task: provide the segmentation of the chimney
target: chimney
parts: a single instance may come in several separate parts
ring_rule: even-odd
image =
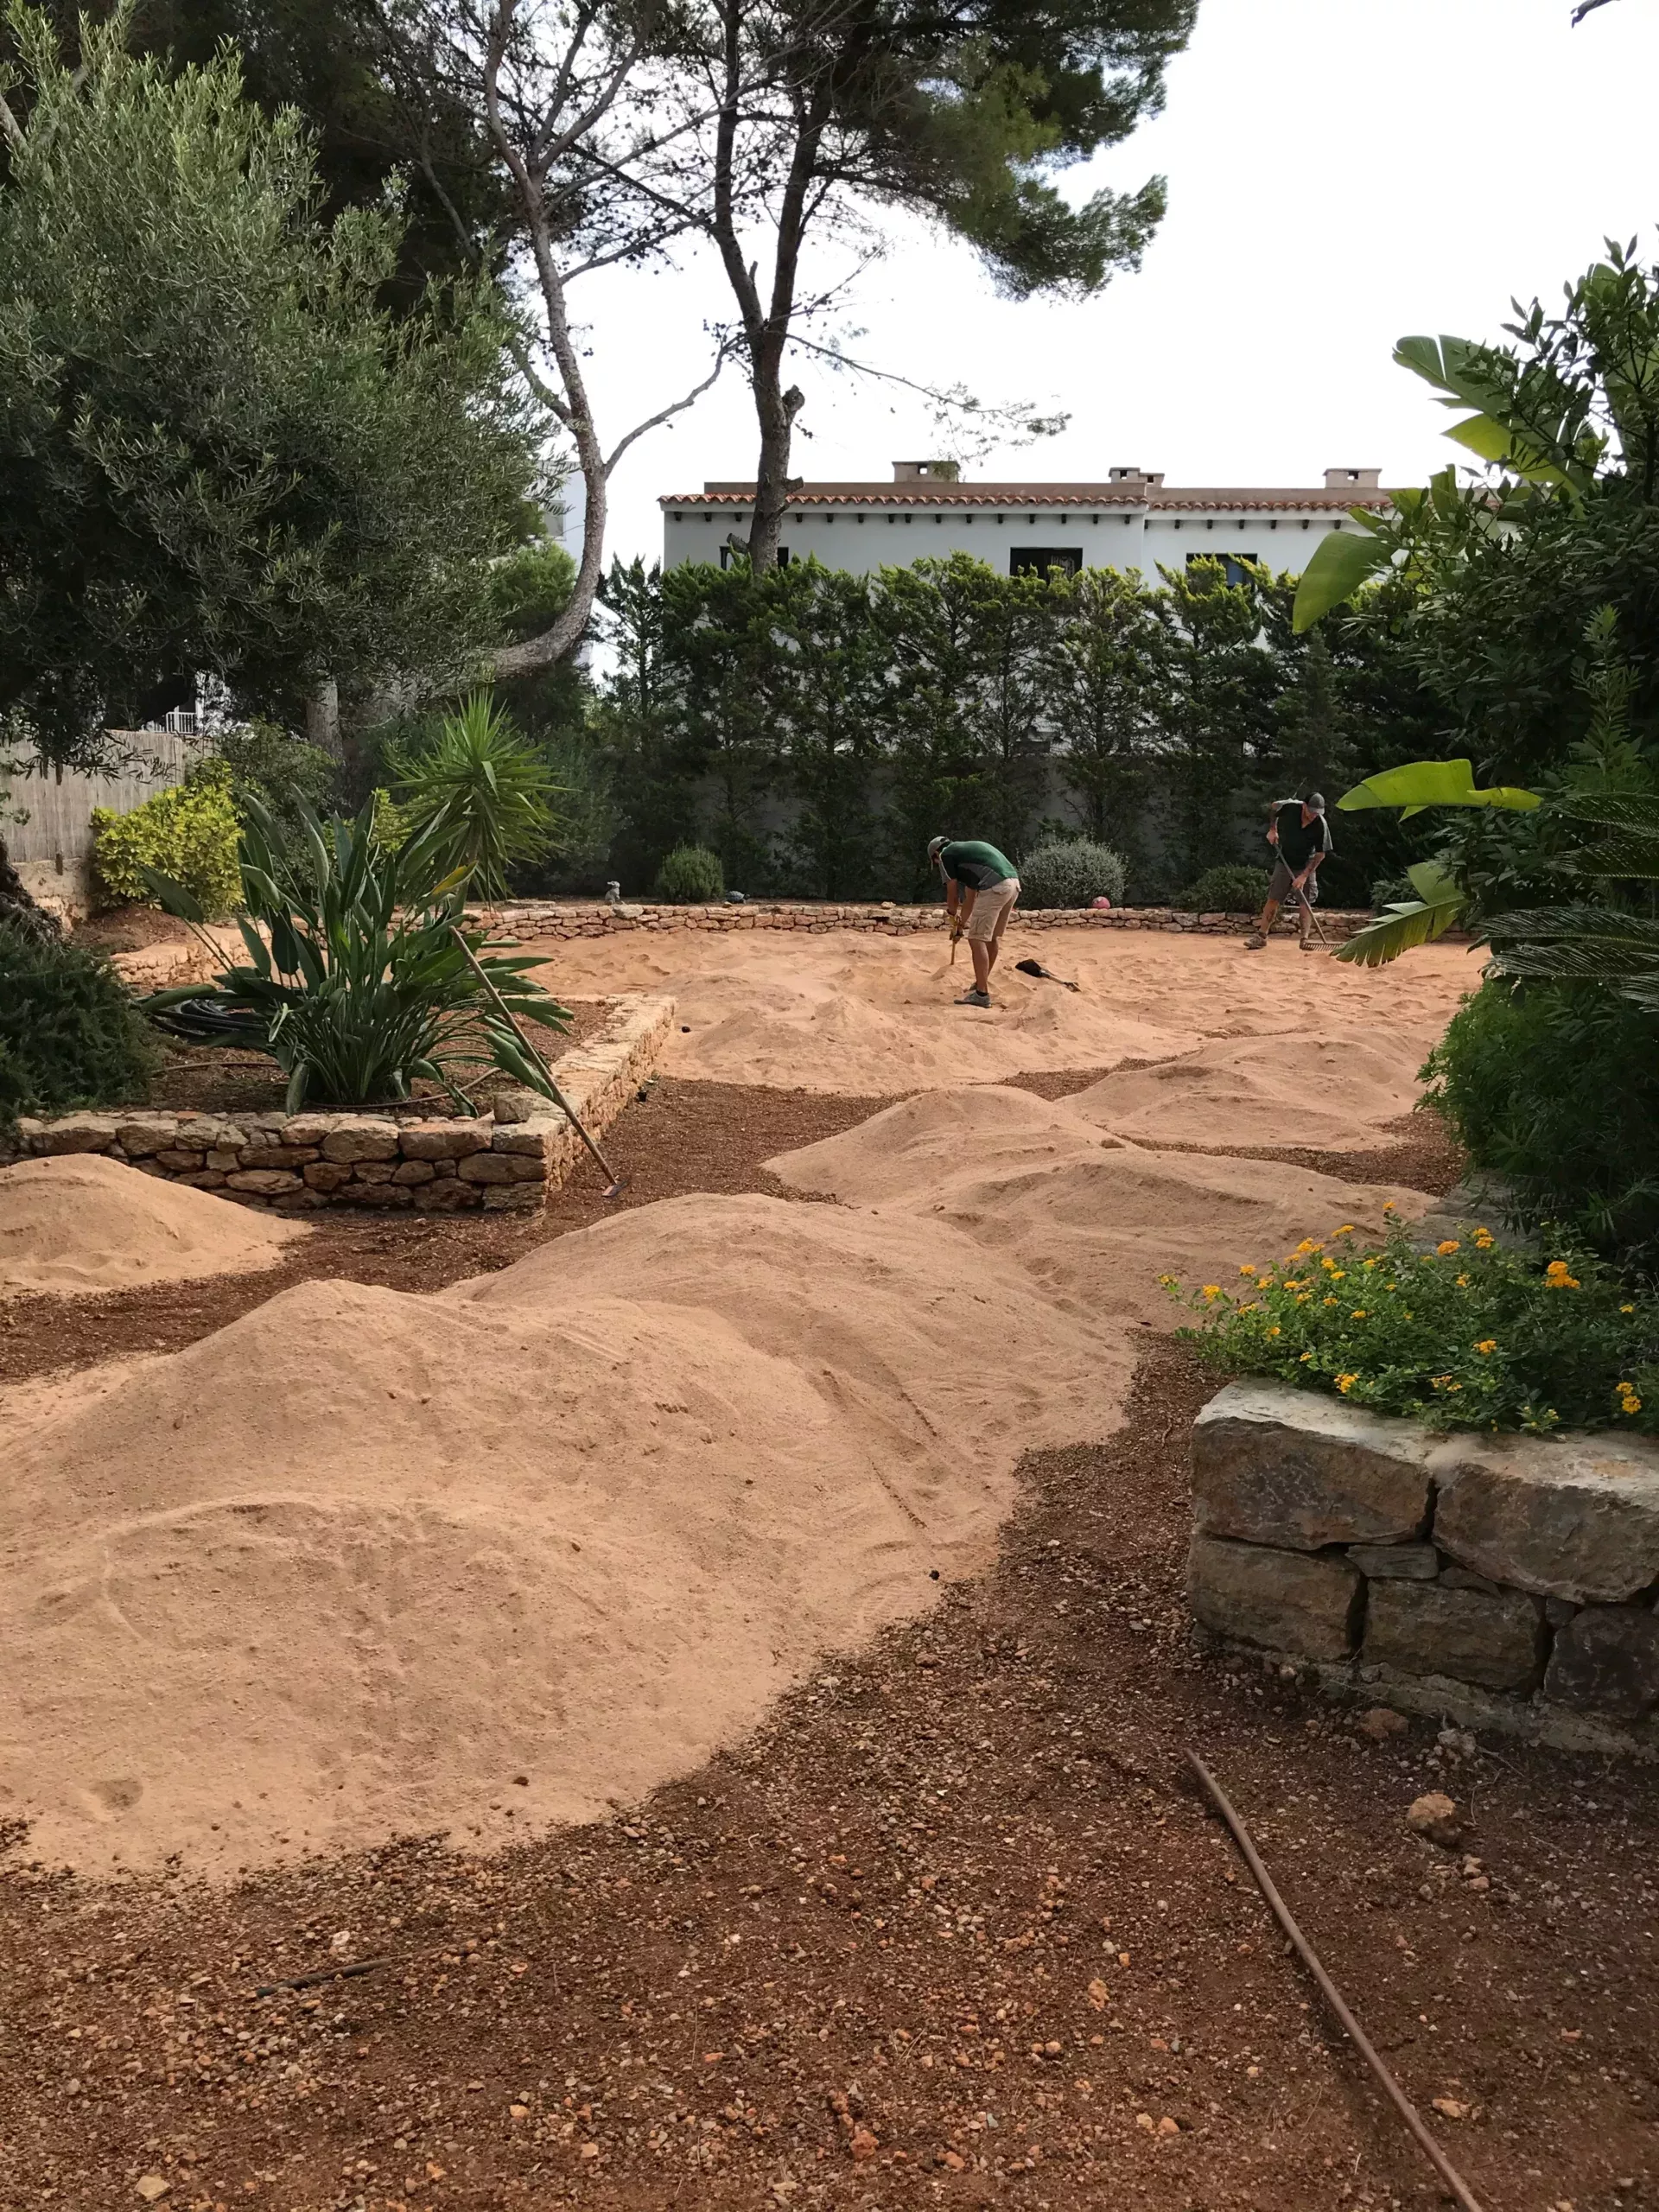
[[[1144,471],[1137,466],[1113,466],[1109,468],[1109,480],[1114,482],[1119,482],[1142,480]]]
[[[1325,488],[1332,490],[1380,489],[1380,468],[1327,468],[1325,473]]]
[[[893,464],[894,483],[928,481],[955,482],[960,480],[960,463],[955,461],[937,459],[919,461],[896,461]]]

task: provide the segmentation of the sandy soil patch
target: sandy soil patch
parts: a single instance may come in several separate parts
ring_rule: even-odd
[[[252,1271],[276,1265],[311,1233],[304,1225],[253,1212],[188,1186],[173,1185],[94,1154],[30,1159],[0,1170],[0,1296],[20,1292],[90,1294],[132,1287]]]
[[[703,1079],[882,1094],[999,1080],[1013,1073],[1066,1068],[1113,1069],[1124,1059],[1165,1060],[1217,1042],[1276,1039],[1285,1048],[1287,1103],[1300,1090],[1294,1065],[1314,1038],[1357,1036],[1393,1052],[1410,1078],[1464,993],[1478,985],[1482,956],[1464,947],[1432,946],[1379,971],[1300,954],[1287,938],[1249,954],[1239,940],[1123,931],[1014,930],[996,976],[997,1006],[988,1014],[953,1006],[951,997],[970,980],[965,953],[951,967],[944,938],[886,938],[854,932],[646,932],[557,943],[539,977],[553,989],[575,995],[644,988],[671,991],[678,1003],[678,1025],[663,1061],[664,1072]],[[1013,963],[1028,952],[1084,987],[1077,994],[1019,974]],[[1282,1141],[1316,1144],[1331,1140],[1312,1135]]]
[[[1431,1202],[1414,1190],[1351,1183],[1289,1162],[1143,1149],[1104,1135],[1079,1109],[1093,1094],[1052,1103],[1018,1090],[988,1085],[966,1093],[920,1093],[850,1130],[766,1163],[785,1188],[893,1217],[905,1213],[972,1237],[986,1256],[982,1265],[1011,1263],[1078,1312],[1166,1325],[1173,1318],[1159,1276],[1236,1281],[1242,1264],[1276,1259],[1306,1234],[1322,1235],[1346,1224],[1368,1235],[1380,1234],[1388,1202],[1410,1219]]]
[[[951,1227],[759,1198],[684,1198],[575,1233],[489,1277],[426,1299],[336,1281],[297,1286],[182,1352],[10,1395],[0,1540],[0,1815],[29,1818],[35,1850],[79,1864],[251,1863],[482,1819],[500,1840],[639,1795],[741,1734],[814,1656],[931,1604],[943,1580],[988,1565],[1022,1451],[1114,1426],[1129,1369],[1124,1348],[1027,1285],[986,1278],[978,1246]]]

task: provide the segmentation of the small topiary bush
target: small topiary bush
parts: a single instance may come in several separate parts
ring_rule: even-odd
[[[1096,897],[1109,897],[1116,906],[1123,901],[1126,867],[1123,857],[1109,848],[1088,839],[1051,841],[1034,849],[1020,864],[1020,905],[1032,908],[1064,909],[1088,907]]]
[[[1181,910],[1204,912],[1258,913],[1266,899],[1269,877],[1268,872],[1241,862],[1216,866],[1205,871],[1176,902]]]
[[[1306,1240],[1280,1263],[1241,1267],[1236,1291],[1208,1283],[1183,1299],[1200,1324],[1181,1331],[1208,1363],[1228,1374],[1262,1375],[1438,1427],[1547,1433],[1559,1427],[1659,1432],[1659,1301],[1640,1297],[1592,1255],[1557,1239],[1547,1261],[1500,1248],[1484,1228],[1423,1253],[1398,1229],[1377,1249],[1356,1248],[1345,1226],[1322,1241]],[[1180,1298],[1180,1285],[1166,1276],[1165,1286]]]
[[[241,887],[238,858],[240,827],[232,791],[232,772],[228,764],[211,760],[182,785],[163,789],[131,812],[121,816],[108,809],[95,809],[91,816],[94,841],[93,866],[110,902],[154,901],[141,869],[146,866],[182,885],[209,917],[225,916],[240,905]]]
[[[41,1114],[141,1102],[160,1054],[156,1039],[105,955],[64,941],[35,939],[0,918],[0,1125],[22,1114]]]
[[[725,888],[722,867],[718,855],[699,845],[682,845],[671,851],[663,861],[655,886],[655,896],[670,904],[706,903],[724,898]]]

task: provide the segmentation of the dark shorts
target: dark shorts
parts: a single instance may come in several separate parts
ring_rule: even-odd
[[[1294,894],[1294,874],[1282,859],[1275,861],[1267,895],[1269,900],[1281,904]]]

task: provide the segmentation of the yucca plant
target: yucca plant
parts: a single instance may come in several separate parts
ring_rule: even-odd
[[[279,842],[270,816],[256,802],[246,803],[241,864],[245,913],[238,922],[249,963],[224,968],[208,993],[189,985],[157,993],[142,1003],[162,1028],[191,1041],[233,1041],[269,1052],[288,1075],[288,1109],[309,1103],[353,1106],[408,1097],[417,1078],[437,1083],[462,1111],[473,1111],[461,1081],[467,1070],[493,1065],[546,1093],[546,1080],[531,1065],[467,957],[467,947],[512,1015],[556,1028],[569,1027],[569,1013],[524,974],[536,962],[484,952],[485,933],[461,925],[467,868],[448,862],[435,837],[416,835],[393,852],[375,838],[373,801],[353,820],[321,821],[308,807],[298,808],[299,837]],[[181,885],[149,871],[151,893],[171,912],[202,930],[202,909]]]
[[[429,750],[393,752],[390,763],[397,784],[397,817],[412,836],[427,841],[446,866],[465,868],[470,889],[485,897],[499,897],[506,888],[507,869],[514,863],[538,860],[552,848],[563,824],[554,804],[562,791],[545,757],[524,739],[509,716],[482,690],[443,720]]]

